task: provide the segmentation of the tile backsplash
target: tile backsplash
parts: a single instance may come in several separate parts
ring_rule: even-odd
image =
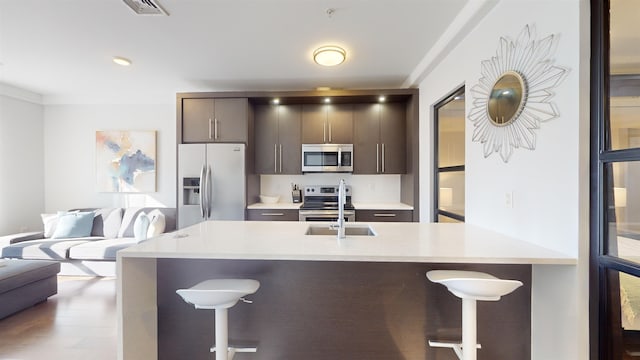
[[[340,179],[345,179],[346,183],[352,187],[352,201],[363,203],[395,203],[400,202],[401,175],[357,175],[338,173],[323,173],[319,174],[291,175],[261,175],[261,194],[268,195],[280,195],[280,202],[292,202],[291,191],[291,183],[298,184],[301,188],[307,185],[337,185]]]

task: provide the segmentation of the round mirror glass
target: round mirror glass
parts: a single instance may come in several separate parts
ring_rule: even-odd
[[[516,119],[524,105],[524,96],[526,90],[524,80],[521,75],[515,72],[510,71],[504,73],[495,83],[489,95],[489,100],[487,104],[487,110],[490,120],[497,125],[507,125]]]

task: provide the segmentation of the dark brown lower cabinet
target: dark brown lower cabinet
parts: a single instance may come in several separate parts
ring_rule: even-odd
[[[247,220],[256,221],[298,221],[299,217],[298,210],[296,209],[247,209]]]
[[[356,221],[361,222],[413,222],[413,210],[356,210]]]

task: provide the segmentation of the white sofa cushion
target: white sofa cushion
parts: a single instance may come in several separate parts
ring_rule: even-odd
[[[120,238],[118,239],[108,239],[86,242],[70,248],[69,253],[69,258],[79,260],[116,260],[116,255],[117,251],[139,243],[135,238]]]
[[[161,234],[165,231],[166,227],[166,219],[163,213],[156,209],[156,210],[151,211],[148,215],[150,219],[150,223],[147,232],[147,238],[151,238],[157,236]]]
[[[74,246],[103,239],[98,237],[83,237],[85,238],[62,239],[53,239],[31,240],[13,244],[2,249],[2,257],[9,258],[35,259],[54,260],[63,260],[67,258],[69,253],[69,249],[74,247]]]
[[[144,209],[139,207],[135,208],[131,208],[126,208],[123,215],[122,220],[121,226],[118,232],[118,236],[117,237],[121,238],[130,237],[134,237],[134,232],[133,230],[135,221],[140,212]]]
[[[108,238],[114,238],[118,237],[118,233],[122,223],[123,212],[122,208],[101,208],[95,210],[95,216],[93,221],[92,236],[98,236]]]
[[[43,220],[44,232],[44,237],[46,238],[50,238],[53,234],[55,231],[56,226],[58,221],[58,214],[41,214],[42,222]]]

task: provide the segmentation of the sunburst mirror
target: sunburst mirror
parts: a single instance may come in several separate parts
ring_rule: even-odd
[[[506,37],[501,37],[498,51],[494,57],[481,63],[482,76],[477,84],[471,88],[473,99],[472,108],[468,117],[474,126],[472,140],[483,144],[484,157],[487,157],[493,153],[499,153],[503,161],[507,162],[515,148],[536,149],[536,129],[540,128],[540,123],[553,119],[559,115],[556,104],[550,100],[555,96],[552,90],[568,75],[568,69],[554,65],[553,55],[557,45],[555,36],[551,35],[541,40],[536,40],[535,27],[526,25],[515,41]]]

